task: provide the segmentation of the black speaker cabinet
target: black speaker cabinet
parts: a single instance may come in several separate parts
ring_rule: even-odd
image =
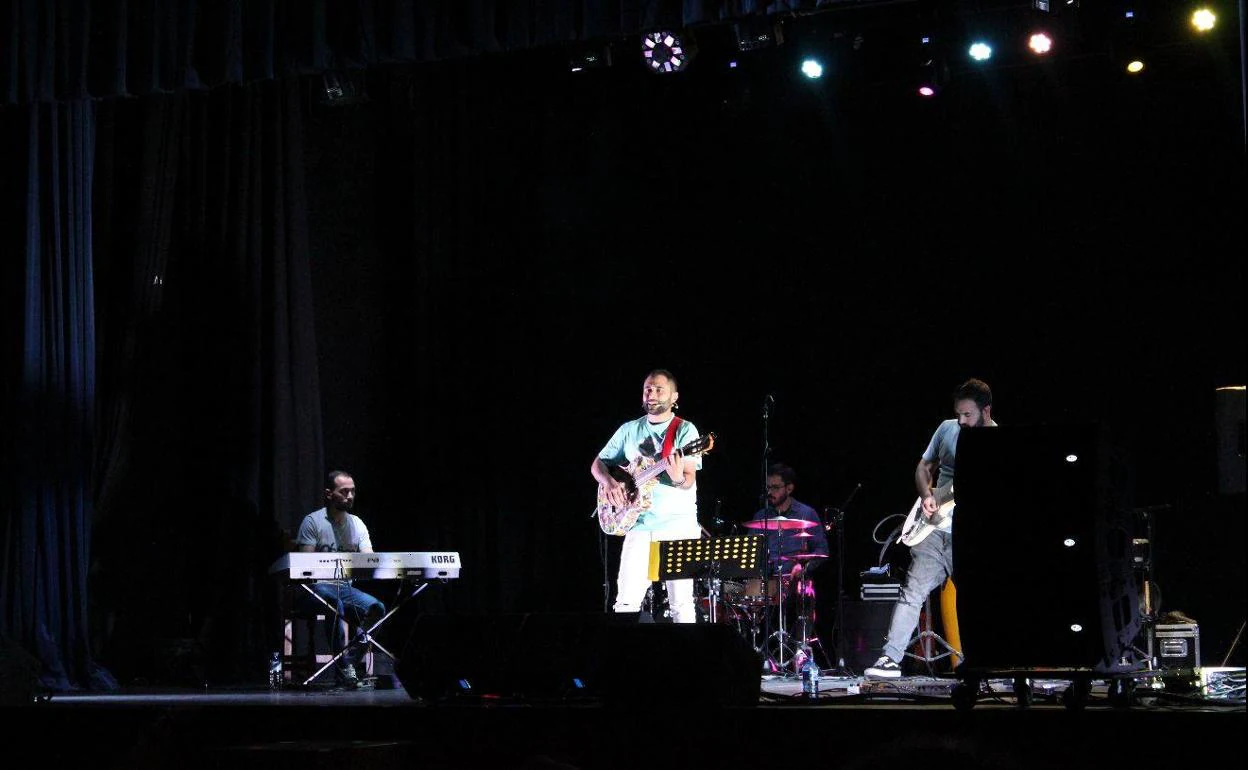
[[[896,601],[866,601],[844,599],[843,604],[844,652],[846,664],[851,670],[860,673],[875,662],[882,653],[882,648],[891,620]]]
[[[636,615],[623,616],[610,613],[528,613],[489,615],[422,615],[415,622],[395,670],[408,695],[434,701],[458,697],[492,697],[529,700],[596,698],[608,705],[637,706],[661,703],[736,706],[756,706],[760,695],[761,661],[745,639],[727,625],[638,623]]]
[[[1111,448],[1105,430],[1097,424],[1069,425],[1005,426],[961,431],[956,455],[954,534],[954,579],[957,586],[957,609],[965,664],[971,669],[1059,668],[1110,671],[1121,669],[1120,661],[1139,631],[1138,603],[1130,563],[1130,524],[1110,488]]]

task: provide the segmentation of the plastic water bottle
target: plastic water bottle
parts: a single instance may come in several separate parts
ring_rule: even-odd
[[[814,698],[818,696],[819,690],[819,680],[820,672],[813,658],[813,655],[807,654],[800,668],[800,674],[803,696],[810,698]]]
[[[269,672],[269,689],[276,690],[281,688],[283,676],[282,675],[282,662],[280,652],[274,651],[271,656]]]

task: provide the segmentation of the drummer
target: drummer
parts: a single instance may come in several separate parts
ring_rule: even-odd
[[[767,505],[754,514],[753,521],[764,521],[764,531],[767,541],[769,570],[772,575],[780,574],[793,578],[799,578],[804,571],[816,565],[828,555],[827,538],[817,512],[811,507],[793,498],[795,470],[781,463],[774,463],[768,467],[766,486]]]

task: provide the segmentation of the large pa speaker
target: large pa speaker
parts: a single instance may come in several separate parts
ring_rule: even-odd
[[[761,660],[743,637],[727,625],[638,623],[638,616],[609,613],[527,613],[490,615],[422,615],[416,619],[395,670],[408,696],[433,701],[482,697],[529,700],[599,699],[607,705],[636,706],[659,703],[735,706],[756,706],[760,695]]]
[[[1101,424],[1008,426],[960,431],[956,455],[954,532],[954,579],[957,585],[957,611],[965,663],[970,669],[1061,668],[1109,672],[1126,668],[1122,662],[1139,630],[1138,605],[1130,560],[1130,522],[1111,488],[1111,445]]]

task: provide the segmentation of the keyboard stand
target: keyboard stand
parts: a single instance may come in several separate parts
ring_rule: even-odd
[[[361,631],[356,637],[352,639],[327,662],[319,669],[302,682],[302,686],[307,686],[337,662],[355,645],[365,645],[378,649],[393,661],[397,661],[397,657],[378,642],[373,636],[374,632],[405,604],[430,586],[428,582],[421,582],[409,594],[366,630]],[[300,584],[300,586],[328,608],[330,613],[334,616],[334,624],[342,621],[332,606],[309,588],[307,584]]]

